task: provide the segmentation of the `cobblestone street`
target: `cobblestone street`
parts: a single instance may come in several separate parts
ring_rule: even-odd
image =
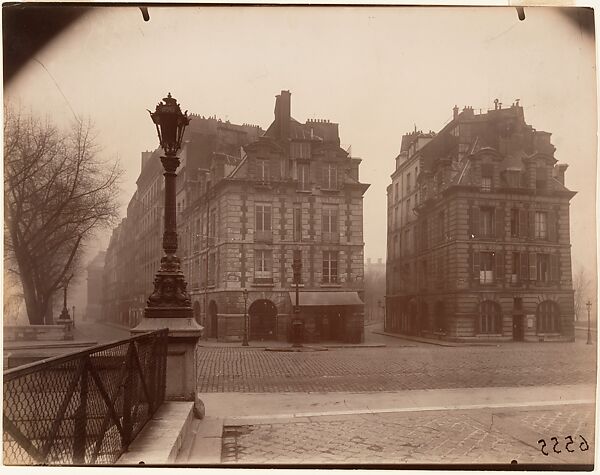
[[[199,367],[198,392],[276,392],[393,391],[411,389],[433,389],[440,388],[540,386],[550,384],[595,383],[595,346],[578,343],[547,343],[541,344],[509,343],[498,346],[482,347],[443,347],[432,345],[412,347],[342,348],[311,352],[272,352],[259,348],[200,348],[198,352]]]
[[[521,464],[574,463],[592,463],[593,457],[594,407],[589,405],[528,411],[446,411],[317,417],[308,422],[282,421],[278,423],[246,425],[224,428],[222,462],[228,464],[405,464],[454,464],[509,464],[514,460]],[[567,436],[572,436],[573,443],[565,448]],[[554,453],[552,437],[557,437],[558,444]],[[547,447],[537,442],[545,438]]]
[[[220,460],[223,465],[286,464],[333,465],[380,464],[508,464],[514,461],[520,464],[592,464],[595,451],[593,390],[596,382],[595,345],[587,345],[580,339],[573,343],[507,343],[484,346],[442,346],[366,332],[366,343],[381,346],[330,348],[325,351],[282,351],[283,345],[266,352],[269,342],[251,342],[251,348],[209,342],[197,350],[199,369],[198,390],[208,413],[223,425]],[[203,439],[199,438],[190,447],[188,463],[203,463]]]

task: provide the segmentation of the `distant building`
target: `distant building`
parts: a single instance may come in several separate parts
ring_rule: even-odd
[[[103,281],[104,263],[106,255],[106,251],[100,251],[92,261],[88,265],[86,269],[87,273],[87,303],[83,319],[89,321],[96,321],[101,320],[101,316],[103,292]]]
[[[388,205],[387,308],[385,325],[386,331],[459,340],[573,340],[573,288],[572,284],[569,227],[569,201],[576,194],[565,187],[565,164],[557,164],[549,133],[536,130],[525,122],[522,107],[517,103],[506,109],[496,101],[494,109],[478,114],[468,107],[461,112],[455,107],[452,121],[436,134],[415,131],[403,136],[391,185],[387,188]]]
[[[370,322],[383,321],[384,317],[385,309],[386,281],[386,264],[381,257],[375,261],[368,257],[365,264],[364,277],[364,283],[365,321]]]

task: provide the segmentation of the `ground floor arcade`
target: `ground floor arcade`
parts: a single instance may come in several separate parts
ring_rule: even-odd
[[[452,340],[540,341],[553,340],[572,340],[574,336],[573,322],[574,320],[573,293],[568,291],[560,292],[524,292],[512,293],[484,291],[464,293],[390,296],[386,297],[386,311],[385,328],[387,332]]]
[[[266,341],[271,340],[292,341],[292,322],[294,318],[295,293],[287,291],[261,291],[249,290],[245,299],[244,292],[240,291],[222,291],[202,293],[192,296],[194,315],[199,324],[204,325],[206,337],[223,341],[241,341],[246,330],[249,341]],[[363,341],[364,306],[358,292],[340,291],[299,291],[299,317],[303,324],[303,340],[308,343],[331,341],[336,342],[352,342],[357,343]]]

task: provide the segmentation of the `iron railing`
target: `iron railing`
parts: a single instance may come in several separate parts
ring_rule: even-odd
[[[3,444],[4,464],[17,465],[112,464],[119,458],[164,400],[166,378],[167,328],[108,344],[18,367],[4,372],[3,417]]]

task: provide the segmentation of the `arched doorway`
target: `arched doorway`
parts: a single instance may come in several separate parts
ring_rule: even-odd
[[[218,338],[218,310],[217,305],[215,301],[211,300],[208,307],[208,316],[210,324],[210,338]]]
[[[260,299],[253,302],[249,307],[248,312],[250,323],[250,327],[249,331],[251,340],[266,340],[276,338],[276,325],[277,309],[272,301],[265,299]]]
[[[538,305],[536,313],[537,331],[539,333],[560,333],[560,310],[558,305],[556,302],[549,300],[545,300]]]
[[[201,307],[199,302],[195,301],[193,305],[193,314],[195,319],[198,324],[202,325],[201,318],[202,320],[201,311]]]

